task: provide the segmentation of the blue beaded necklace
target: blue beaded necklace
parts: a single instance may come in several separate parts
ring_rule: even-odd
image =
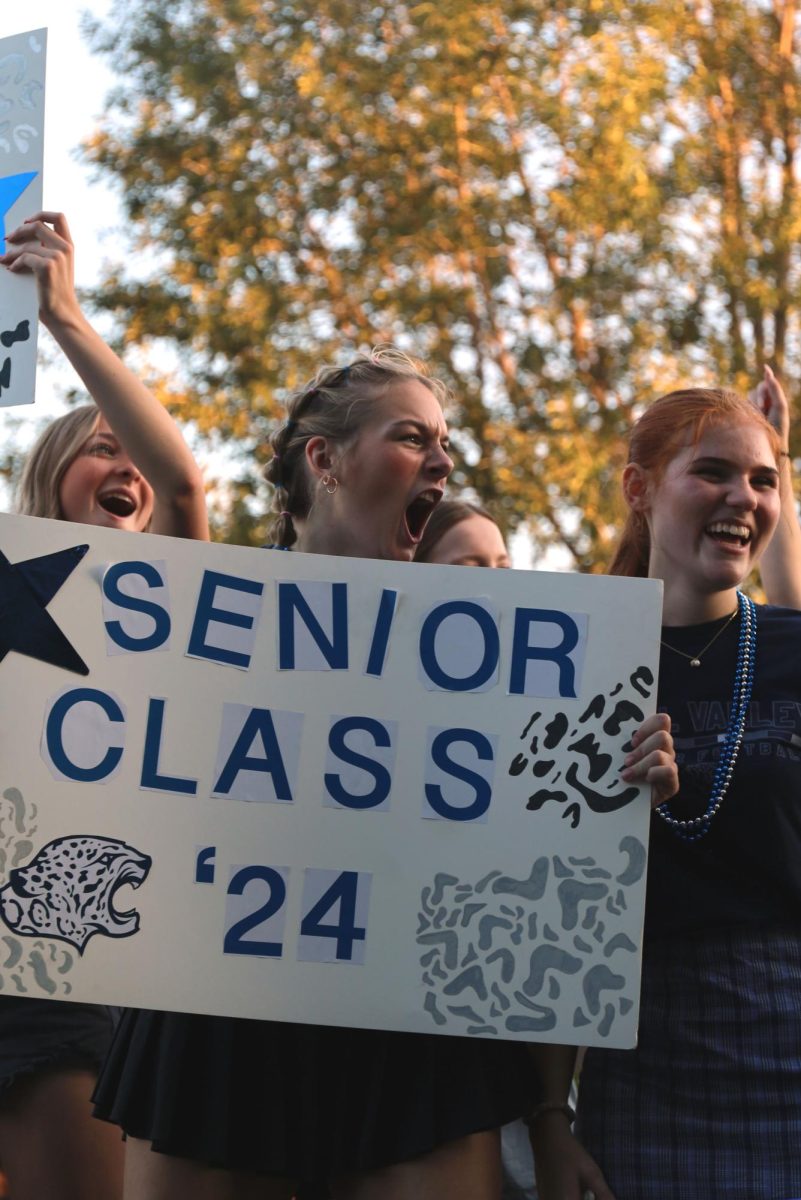
[[[673,816],[668,802],[663,802],[654,810],[679,839],[692,842],[705,836],[727,793],[744,736],[745,725],[753,685],[757,627],[756,606],[750,598],[738,591],[737,595],[740,624],[737,659],[730,716],[723,748],[715,772],[711,794],[704,815],[686,820],[679,820]]]

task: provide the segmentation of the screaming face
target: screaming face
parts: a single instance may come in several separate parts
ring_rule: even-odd
[[[453,464],[447,453],[448,434],[441,408],[433,393],[418,380],[410,379],[394,384],[376,406],[375,414],[331,468],[339,483],[336,493],[317,508],[326,514],[326,552],[384,559],[410,560],[422,537],[428,519],[442,496],[444,486]]]

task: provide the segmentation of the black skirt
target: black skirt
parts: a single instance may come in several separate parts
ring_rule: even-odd
[[[96,1074],[106,1057],[113,1036],[115,1010],[102,1006],[3,995],[0,999],[0,1092],[7,1090],[18,1078],[37,1072],[84,1067]]]
[[[418,1034],[335,1028],[149,1011],[125,1013],[95,1094],[96,1115],[121,1125],[127,1134],[150,1141],[155,1150],[218,1167],[287,1177],[308,1183],[320,1183],[346,1173],[371,1170],[410,1159],[469,1133],[496,1128],[529,1110],[535,1098],[533,1075],[523,1044]]]

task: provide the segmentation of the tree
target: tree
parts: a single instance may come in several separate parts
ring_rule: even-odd
[[[95,48],[110,56],[122,81],[87,152],[99,170],[119,180],[136,250],[159,263],[145,278],[114,274],[96,292],[97,303],[118,313],[130,344],[165,338],[180,353],[181,373],[163,384],[165,400],[206,434],[243,444],[238,537],[253,518],[242,501],[285,393],[319,364],[380,340],[398,342],[430,361],[453,385],[459,485],[472,487],[509,529],[526,520],[538,547],[565,546],[579,569],[604,569],[615,534],[624,433],[640,403],[682,381],[747,380],[767,356],[797,374],[797,43],[794,2],[648,3],[490,0],[408,3],[320,0],[314,11],[286,0],[141,0],[134,10],[119,0],[106,27],[91,32]]]

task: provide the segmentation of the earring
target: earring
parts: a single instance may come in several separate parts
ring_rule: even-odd
[[[334,494],[338,488],[338,480],[330,474],[325,474],[321,480],[321,484],[325,489],[328,494]]]

